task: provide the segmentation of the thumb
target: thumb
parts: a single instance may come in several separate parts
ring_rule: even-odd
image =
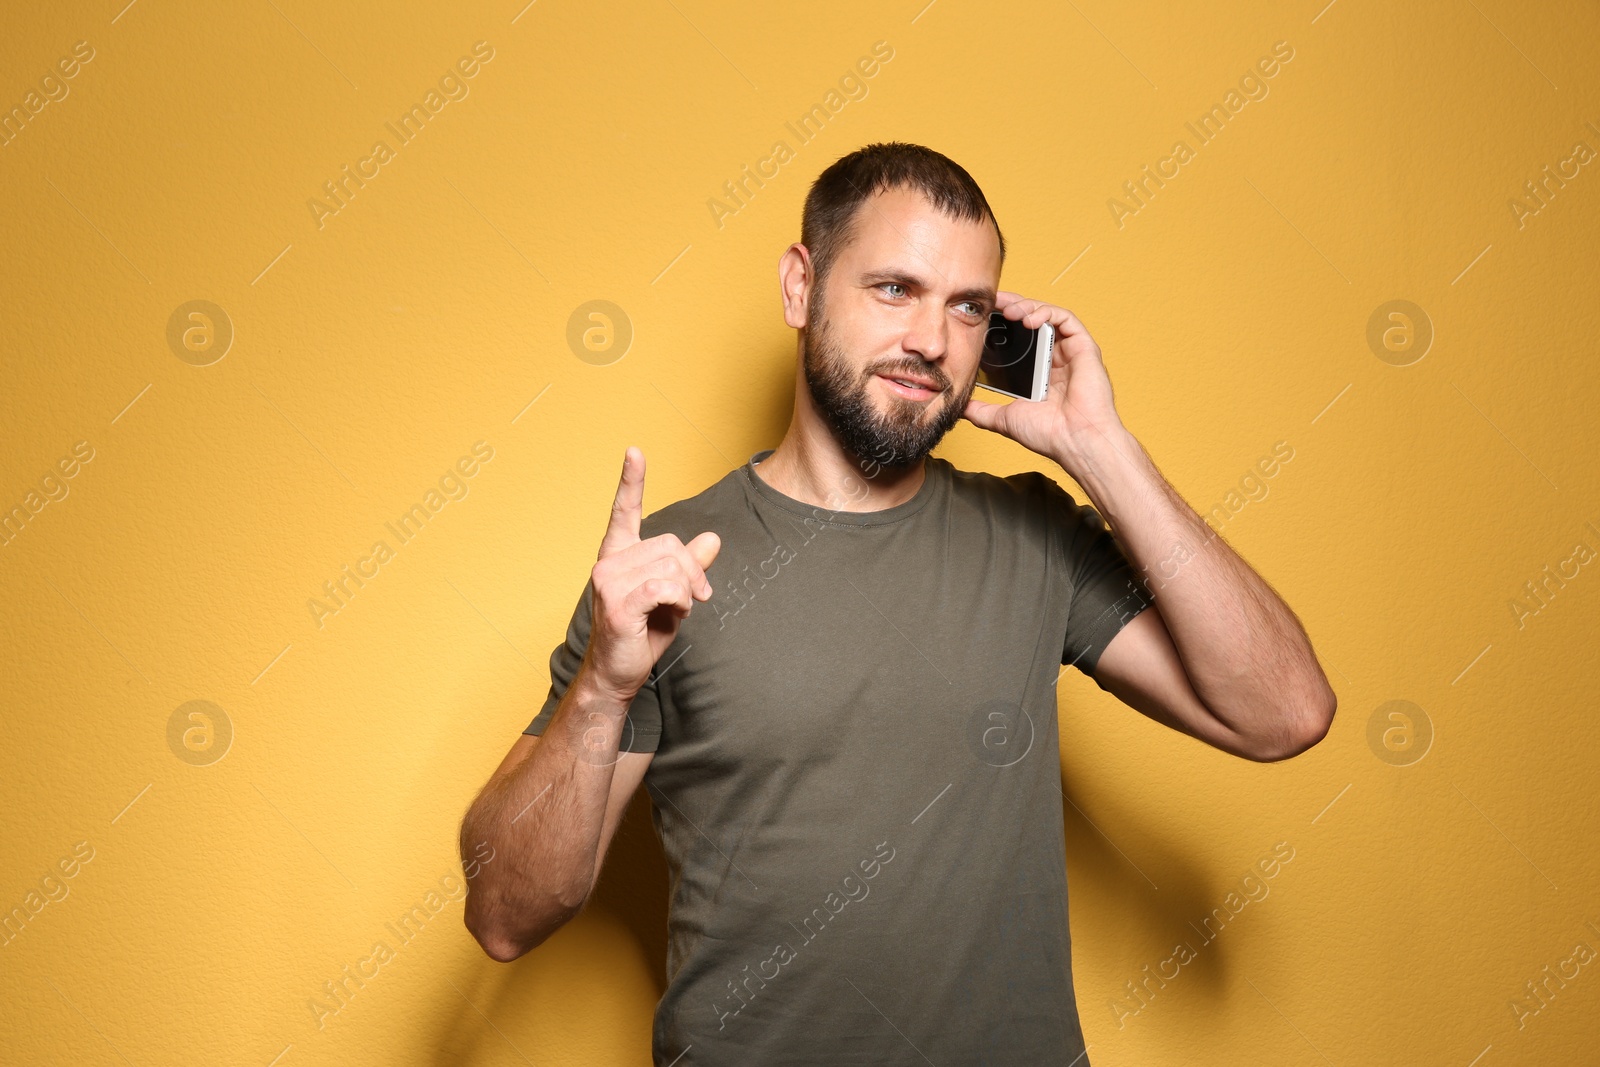
[[[720,536],[714,532],[706,531],[692,539],[685,547],[691,555],[703,569],[709,568],[719,553],[721,545]]]
[[[962,416],[981,428],[1002,433],[1002,427],[1006,405],[996,404],[970,399]]]

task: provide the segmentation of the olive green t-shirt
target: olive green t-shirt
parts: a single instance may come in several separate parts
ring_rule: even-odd
[[[1003,477],[961,470],[931,455],[915,497],[878,512],[845,510],[865,492],[861,480],[821,508],[775,491],[754,469],[768,449],[702,492],[644,517],[640,536],[719,534],[722,548],[707,573],[714,597],[696,604],[629,710],[622,748],[655,753],[644,779],[670,873],[667,987],[654,1016],[653,1055],[659,1065],[1088,1065],[1072,986],[1056,700],[1063,663],[1091,675],[1111,637],[1150,602],[1121,548],[1096,512],[1035,471]],[[552,689],[526,733],[541,734],[579,666],[588,640],[593,591],[590,582],[550,663]]]

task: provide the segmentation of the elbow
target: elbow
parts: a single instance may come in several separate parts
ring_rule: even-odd
[[[580,908],[562,905],[542,914],[533,922],[516,929],[503,917],[485,913],[483,908],[475,906],[470,893],[464,911],[464,922],[469,932],[488,957],[500,963],[513,962],[539,946],[577,914]]]
[[[1336,696],[1330,690],[1311,708],[1286,715],[1280,728],[1273,737],[1267,738],[1250,753],[1250,758],[1258,762],[1279,762],[1302,754],[1322,741],[1331,728],[1337,705]]]
[[[531,950],[531,946],[525,946],[510,940],[495,941],[495,940],[479,942],[485,953],[493,960],[499,963],[508,964],[514,962]]]
[[[527,950],[522,946],[508,939],[490,936],[481,936],[474,932],[474,936],[487,956],[497,962],[504,963],[510,963],[524,955]]]
[[[509,963],[521,957],[532,947],[511,936],[503,923],[492,922],[481,914],[469,897],[464,913],[464,923],[474,939],[491,959],[503,963]]]

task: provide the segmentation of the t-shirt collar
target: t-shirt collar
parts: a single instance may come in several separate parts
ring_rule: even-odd
[[[850,526],[876,526],[897,522],[918,513],[942,490],[948,471],[948,461],[929,455],[924,462],[924,481],[912,498],[889,508],[871,511],[833,510],[826,506],[809,504],[781,493],[755,472],[754,467],[776,451],[770,448],[754,453],[742,468],[748,492],[757,500],[810,520]],[[841,502],[841,507],[850,508],[852,500],[846,494]],[[867,477],[861,473],[860,477],[863,487]]]

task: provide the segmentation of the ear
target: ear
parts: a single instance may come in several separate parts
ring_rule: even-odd
[[[780,258],[779,269],[780,290],[783,303],[785,323],[792,328],[801,329],[807,325],[811,285],[813,274],[809,252],[804,245],[797,242],[787,248]]]

